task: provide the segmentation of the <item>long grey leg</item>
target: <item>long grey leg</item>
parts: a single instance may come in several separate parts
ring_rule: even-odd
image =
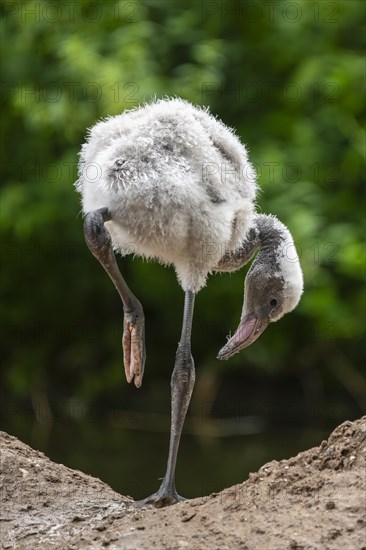
[[[181,337],[176,354],[175,364],[171,379],[171,405],[172,409],[169,453],[166,473],[160,488],[157,492],[144,500],[143,503],[151,504],[159,508],[173,504],[184,499],[178,495],[175,486],[175,472],[178,450],[183,426],[187,410],[190,402],[195,380],[195,370],[193,358],[191,354],[191,332],[194,306],[195,294],[188,290],[185,294],[185,299],[182,332]]]
[[[128,382],[134,381],[136,388],[141,386],[145,362],[144,317],[142,306],[127,285],[122,276],[117,265],[112,245],[111,237],[104,224],[107,221],[111,220],[111,214],[107,208],[101,208],[101,209],[87,213],[84,219],[84,233],[86,242],[91,252],[99,261],[113,282],[122,300],[124,312],[123,349],[125,373]]]

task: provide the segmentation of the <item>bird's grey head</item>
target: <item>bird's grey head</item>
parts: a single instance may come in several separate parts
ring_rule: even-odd
[[[219,359],[227,359],[237,352],[253,343],[264,331],[270,322],[276,321],[295,308],[299,302],[303,291],[303,277],[298,256],[291,235],[285,226],[275,218],[271,217],[274,222],[274,227],[269,236],[265,234],[268,228],[262,228],[261,240],[262,244],[261,249],[250,269],[245,280],[244,301],[240,323],[234,335],[220,351],[218,355]]]

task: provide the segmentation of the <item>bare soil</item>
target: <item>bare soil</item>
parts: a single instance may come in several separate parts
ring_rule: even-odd
[[[51,461],[44,455],[4,432],[0,432],[1,466],[1,540],[3,549],[120,549],[143,550],[151,549],[236,550],[312,550],[319,549],[366,550],[366,489],[365,485],[366,447],[366,416],[354,422],[347,421],[335,429],[327,441],[288,460],[274,461],[264,465],[258,472],[250,474],[249,479],[220,493],[181,503],[165,509],[139,508],[132,499],[118,494],[99,480]]]

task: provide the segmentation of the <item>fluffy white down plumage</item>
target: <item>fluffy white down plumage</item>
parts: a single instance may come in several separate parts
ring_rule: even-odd
[[[111,235],[114,249],[124,254],[133,253],[175,266],[179,281],[184,290],[198,291],[205,283],[207,275],[213,270],[225,252],[234,250],[241,245],[251,224],[255,210],[256,176],[244,146],[232,130],[210,114],[207,109],[195,107],[180,98],[156,101],[99,122],[91,128],[81,152],[77,188],[82,196],[83,214],[107,206],[113,219],[105,224]]]

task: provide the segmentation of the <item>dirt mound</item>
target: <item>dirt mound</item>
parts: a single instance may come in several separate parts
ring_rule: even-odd
[[[1,534],[2,548],[31,549],[61,549],[100,548],[141,550],[154,548],[159,549],[282,550],[319,549],[366,550],[365,490],[366,442],[366,416],[356,421],[343,423],[320,446],[301,453],[292,459],[267,463],[245,482],[210,496],[181,503],[165,509],[140,508],[129,498],[119,495],[99,480],[52,462],[40,452],[34,450],[8,434],[0,432],[1,464]]]

